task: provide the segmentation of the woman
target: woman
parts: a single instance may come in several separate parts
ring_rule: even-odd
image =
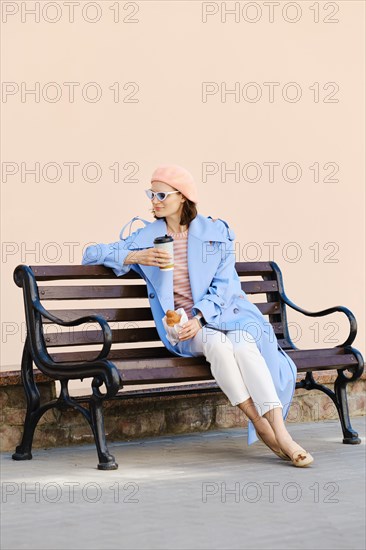
[[[83,264],[102,264],[113,269],[117,277],[126,273],[131,267],[145,279],[154,320],[160,337],[166,347],[174,354],[187,357],[204,355],[211,366],[212,375],[233,406],[238,406],[248,417],[248,445],[257,440],[257,436],[278,456],[298,467],[308,466],[314,458],[291,438],[284,424],[292,399],[296,382],[296,366],[289,356],[279,347],[273,329],[256,306],[250,302],[242,289],[235,265],[234,233],[223,220],[213,220],[197,213],[197,189],[192,175],[185,169],[177,165],[160,165],[151,176],[151,188],[145,191],[152,203],[153,223],[145,221],[146,227],[140,228],[127,238],[123,240],[123,227],[120,240],[114,243],[89,246],[84,253]],[[180,341],[174,347],[167,338],[162,321],[167,309],[185,308],[188,318],[179,335]],[[171,259],[168,252],[154,247],[154,239],[166,233],[174,238],[174,270],[163,271],[159,268],[168,264]]]

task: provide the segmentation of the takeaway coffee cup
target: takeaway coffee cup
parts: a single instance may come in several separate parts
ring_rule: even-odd
[[[168,252],[172,259],[171,263],[170,263],[165,266],[160,267],[159,269],[164,271],[173,270],[174,268],[174,252],[173,245],[174,239],[170,236],[166,234],[165,236],[155,238],[154,241],[154,247],[168,251]]]

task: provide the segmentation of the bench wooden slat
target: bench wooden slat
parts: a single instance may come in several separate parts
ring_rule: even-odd
[[[350,354],[346,354],[342,356],[324,356],[310,357],[312,356],[298,358],[290,354],[289,355],[294,361],[296,365],[299,370],[325,370],[331,368],[337,369],[348,366],[357,365],[357,360],[355,356]]]
[[[155,370],[158,368],[172,368],[173,370],[185,366],[204,365],[209,368],[209,363],[205,360],[204,356],[188,358],[177,357],[173,366],[171,358],[140,359],[126,360],[121,361],[117,360],[115,362],[116,366],[122,371],[132,369],[142,369],[146,371],[151,370]],[[297,357],[295,350],[290,355],[299,369],[307,369],[309,370],[321,367],[325,368],[331,366],[335,369],[350,366],[357,364],[357,360],[352,354],[334,355],[314,356],[316,355]]]
[[[114,285],[90,285],[68,286],[39,286],[39,294],[41,300],[97,299],[110,298],[136,298],[147,297],[147,289],[146,284],[131,285],[121,284]],[[250,281],[248,282],[241,282],[241,288],[247,294],[260,294],[278,291],[278,286],[276,281]]]
[[[30,266],[35,276],[37,281],[67,280],[68,279],[118,279],[112,270],[101,265],[90,266],[72,265],[46,265],[44,266],[36,265]],[[254,276],[272,273],[273,270],[269,262],[236,262],[235,267],[239,276]],[[134,270],[130,269],[128,273],[121,278],[129,279],[139,279],[140,277]]]
[[[296,359],[296,360],[308,357],[314,358],[319,357],[330,357],[341,356],[346,355],[345,349],[340,347],[332,347],[334,348],[312,349],[297,350],[291,349],[285,351],[291,357]]]
[[[278,285],[277,281],[269,280],[261,281],[242,281],[241,286],[242,290],[247,294],[254,294],[278,291]]]
[[[144,347],[134,348],[112,349],[108,355],[108,359],[112,361],[119,359],[150,358],[169,357],[173,360],[178,356],[173,354],[163,345],[159,346]],[[98,355],[99,351],[95,350],[93,351],[75,351],[67,352],[63,351],[57,352],[50,352],[50,355],[53,360],[57,362],[65,362],[69,361],[73,362],[90,361]]]
[[[172,381],[179,382],[209,380],[213,380],[209,365],[198,365],[196,364],[191,366],[179,366],[175,367],[169,366],[160,366],[153,369],[145,368],[138,368],[124,369],[120,370],[123,383],[127,385],[139,384],[164,383],[168,383]]]
[[[118,350],[111,350],[109,357],[116,365],[122,373],[130,372],[124,379],[131,384],[134,380],[140,384],[144,376],[149,384],[153,379],[158,383],[165,381],[160,376],[171,378],[175,380],[189,380],[194,372],[195,379],[211,379],[209,365],[204,356],[188,358],[175,356],[164,347],[145,348]],[[337,369],[357,365],[357,360],[353,354],[346,354],[340,347],[320,350],[292,350],[287,353],[293,359],[299,372],[305,371]],[[73,353],[61,353],[51,354],[53,359],[58,362],[70,360],[89,360],[96,356],[97,352],[81,352],[77,355]]]
[[[170,357],[173,364],[181,358],[173,354],[163,345],[162,346],[116,349],[112,349],[107,357],[112,361],[119,360],[150,358],[163,358]],[[326,348],[324,349],[294,350],[285,351],[290,357],[295,358],[296,356],[296,361],[309,357],[333,357],[345,354],[344,348]],[[51,352],[50,354],[53,360],[57,362],[76,361],[89,361],[98,355],[98,350],[92,351],[71,351]]]
[[[273,268],[269,262],[236,262],[235,268],[239,276],[255,276],[264,274],[268,276],[268,274],[273,273]]]
[[[280,302],[269,302],[265,303],[254,303],[254,305],[256,305],[263,315],[275,314],[279,314],[281,313],[281,309]]]
[[[37,281],[69,280],[78,279],[82,280],[85,279],[118,279],[112,270],[101,265],[90,265],[86,266],[78,265],[56,265],[48,266],[30,266],[35,276]],[[135,271],[131,269],[127,274],[123,276],[123,279],[142,279]]]
[[[139,308],[133,307],[135,308],[120,308],[82,309],[58,310],[49,309],[48,311],[53,315],[65,321],[73,321],[79,318],[91,315],[98,315],[111,322],[145,321],[153,320],[152,312],[150,307],[143,307]],[[43,318],[43,324],[53,324],[50,320]]]
[[[147,288],[145,284],[141,285],[96,285],[74,286],[39,286],[39,294],[41,300],[81,300],[90,299],[95,300],[99,299],[142,298],[147,298]]]
[[[47,347],[56,347],[88,345],[102,343],[103,341],[102,332],[98,330],[73,331],[71,326],[70,332],[50,333],[51,334],[45,333],[44,337],[46,342]],[[112,330],[112,343],[131,343],[140,342],[161,341],[156,327],[142,327],[140,328],[130,328],[116,329]]]
[[[91,315],[97,315],[102,317],[109,322],[149,321],[153,321],[153,315],[150,307],[135,308],[120,308],[76,309],[63,310],[55,309],[49,309],[48,311],[53,315],[65,321],[73,321],[79,318]],[[275,334],[283,334],[283,324],[280,322],[273,322],[272,324]],[[54,324],[48,319],[42,317],[44,325]]]
[[[121,377],[124,383],[128,385],[137,384],[162,383],[166,383],[172,380],[177,381],[189,381],[208,380],[213,379],[211,372],[209,363],[203,358],[189,358],[190,364],[182,365],[179,358],[179,364],[172,366],[172,359],[164,359],[152,360],[150,359],[119,362],[115,362],[121,373]],[[297,366],[297,371],[329,370],[329,368],[336,369],[352,366],[357,364],[355,357],[351,355],[344,355],[342,356],[330,356],[307,358],[293,358]]]

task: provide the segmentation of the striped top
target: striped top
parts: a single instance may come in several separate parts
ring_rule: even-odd
[[[187,256],[188,234],[188,228],[186,231],[175,233],[169,231],[167,234],[173,237],[174,263],[173,279],[174,299],[174,309],[184,308],[188,318],[189,319],[193,318],[192,308],[194,304],[193,302],[189,277]]]

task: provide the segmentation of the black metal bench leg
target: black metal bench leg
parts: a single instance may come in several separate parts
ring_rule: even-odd
[[[105,470],[114,470],[118,469],[118,465],[115,460],[115,457],[109,453],[106,441],[104,423],[102,401],[94,397],[90,401],[90,407],[91,423],[99,460],[98,469]]]
[[[27,402],[27,410],[23,430],[23,435],[21,443],[16,448],[16,452],[11,456],[15,460],[28,460],[32,459],[31,451],[34,433],[36,427],[39,419],[43,415],[40,412],[40,395],[37,387],[34,381],[33,372],[33,364],[31,356],[28,350],[28,341],[26,341],[23,351],[22,360],[22,380]]]
[[[15,453],[13,453],[12,458],[15,460],[28,460],[32,459],[32,455],[31,451],[33,440],[34,432],[38,422],[40,416],[30,412],[27,412],[24,424],[24,428],[22,440],[20,444],[16,448]]]
[[[362,440],[358,437],[358,433],[354,430],[352,428],[350,421],[347,394],[347,384],[350,382],[350,378],[345,377],[343,371],[338,371],[338,375],[334,385],[335,393],[338,404],[338,408],[337,406],[343,432],[343,444],[360,444]]]

